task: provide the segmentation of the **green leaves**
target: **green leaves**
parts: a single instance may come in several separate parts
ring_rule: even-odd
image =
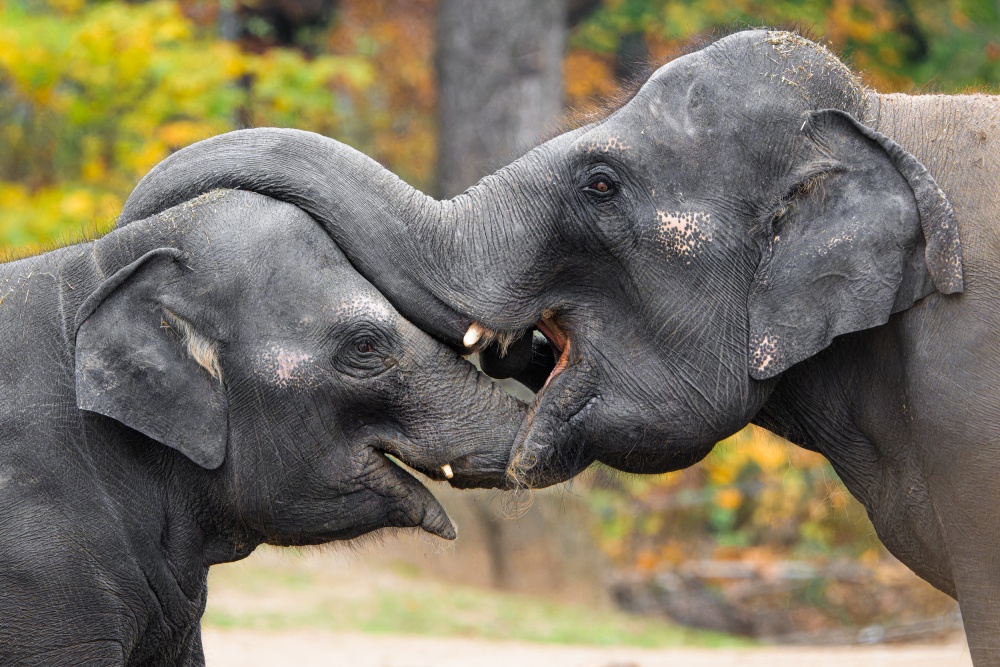
[[[338,134],[350,108],[349,97],[369,87],[376,77],[370,62],[354,55],[308,57],[293,49],[270,49],[261,54],[245,53],[236,44],[218,39],[214,29],[200,27],[184,16],[176,3],[162,0],[143,4],[63,2],[32,13],[0,2],[0,176],[0,246],[50,244],[86,224],[100,231],[108,229],[130,190],[149,169],[175,149],[236,127],[239,118],[256,125],[293,126],[330,135]]]

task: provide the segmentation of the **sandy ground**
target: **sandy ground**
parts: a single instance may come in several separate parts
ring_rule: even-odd
[[[204,641],[208,667],[249,667],[273,665],[370,667],[590,667],[817,667],[972,667],[964,639],[957,638],[946,644],[863,647],[818,647],[814,648],[768,647],[745,649],[675,649],[657,650],[544,645],[515,642],[494,642],[476,639],[437,638],[326,633],[321,631],[299,631],[264,633],[258,631],[205,629]]]

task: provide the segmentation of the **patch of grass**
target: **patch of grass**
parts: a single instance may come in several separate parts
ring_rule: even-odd
[[[440,582],[389,572],[353,572],[338,576],[318,568],[298,569],[290,559],[282,562],[245,562],[237,566],[214,567],[210,582],[210,598],[204,621],[207,626],[275,631],[308,628],[345,632],[473,637],[500,640],[517,640],[548,643],[648,647],[700,646],[726,647],[751,645],[751,641],[722,634],[682,628],[661,619],[637,617],[610,610],[564,604],[528,596],[444,584]]]

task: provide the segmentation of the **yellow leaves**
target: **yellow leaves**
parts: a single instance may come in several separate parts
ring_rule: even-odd
[[[123,152],[120,156],[121,165],[127,168],[130,174],[134,174],[137,180],[163,159],[168,156],[169,152],[163,144],[155,141],[148,141],[133,149]]]
[[[434,97],[430,64],[431,5],[424,0],[406,4],[406,12],[426,18],[413,26],[382,8],[345,0],[344,13],[365,16],[383,26],[377,34],[389,41],[372,49],[420,95],[418,105],[393,96],[389,101],[404,113],[388,110],[383,90],[373,91],[369,104],[368,89],[397,79],[379,76],[379,66],[370,55],[349,52],[309,57],[295,49],[271,49],[259,54],[242,52],[237,44],[219,39],[214,27],[203,31],[183,15],[177,3],[164,0],[145,3],[88,3],[77,0],[52,0],[49,12],[26,13],[0,4],[0,170],[0,182],[19,180],[24,187],[5,190],[7,199],[22,202],[4,211],[3,240],[16,244],[52,239],[54,225],[79,226],[109,202],[100,192],[111,193],[119,202],[148,170],[174,150],[232,128],[238,118],[248,117],[257,125],[292,126],[346,139],[406,174],[404,162],[429,180],[434,159],[432,106]],[[345,127],[346,112],[352,114],[352,130]]]
[[[0,181],[0,210],[4,211],[0,218],[0,246],[9,249],[27,247],[36,249],[79,238],[84,231],[107,231],[124,202],[120,196],[100,189],[71,184],[31,192],[21,184]]]
[[[718,490],[715,494],[714,501],[716,505],[723,509],[730,510],[734,510],[738,508],[742,501],[742,495],[740,491],[734,488],[726,488]]]
[[[84,7],[86,3],[86,0],[47,0],[46,4],[53,9],[63,14],[75,14],[80,12]]]
[[[165,123],[156,129],[156,137],[172,150],[175,150],[212,136],[214,128],[210,124],[198,121],[184,120]]]
[[[740,468],[742,462],[738,459],[744,459],[743,455],[731,456],[727,461],[718,460],[722,457],[715,458],[710,462],[706,462],[706,466],[708,478],[713,484],[722,486],[731,484],[735,481],[736,475]]]
[[[14,183],[6,183],[0,182],[0,209],[12,210],[16,208],[20,208],[25,206],[31,201],[26,189],[22,185]]]
[[[64,195],[59,203],[59,212],[65,217],[78,220],[86,219],[88,215],[93,213],[96,198],[89,192],[85,190],[74,190]]]
[[[766,560],[831,554],[834,550],[861,551],[874,543],[873,531],[858,503],[845,491],[822,456],[794,446],[760,428],[751,426],[720,443],[699,466],[667,475],[620,478],[618,491],[591,490],[596,515],[600,517],[599,544],[613,560],[643,571],[669,567],[685,560],[701,558],[743,558],[750,552]]]

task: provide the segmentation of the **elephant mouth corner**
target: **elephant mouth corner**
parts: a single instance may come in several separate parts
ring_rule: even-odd
[[[572,344],[570,337],[557,323],[551,311],[547,310],[542,312],[542,316],[534,326],[546,339],[550,345],[559,355],[554,366],[539,393],[544,392],[551,382],[569,366]]]

